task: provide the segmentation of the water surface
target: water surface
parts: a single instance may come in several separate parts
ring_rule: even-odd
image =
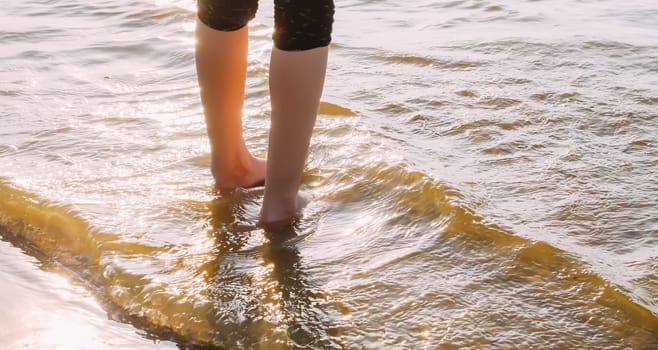
[[[287,235],[271,240],[255,226],[262,197],[262,188],[220,195],[212,191],[208,148],[194,67],[194,3],[187,1],[16,2],[0,1],[0,98],[3,104],[0,120],[0,285],[5,313],[0,318],[0,342],[10,347],[45,348],[161,347],[412,349],[423,348],[554,348],[649,349],[658,347],[658,113],[658,6],[650,1],[420,1],[411,6],[389,1],[339,1],[326,85],[303,187],[315,198],[302,221]],[[258,17],[250,24],[250,51],[244,120],[247,143],[256,154],[266,156],[269,119],[268,66],[272,28],[272,6],[263,0]],[[48,335],[82,323],[89,330],[57,338]],[[70,327],[57,328],[56,318],[73,320]]]

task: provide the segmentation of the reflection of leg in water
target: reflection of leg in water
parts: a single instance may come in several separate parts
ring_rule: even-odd
[[[334,323],[335,315],[331,314],[331,307],[306,270],[298,250],[294,247],[289,239],[296,236],[297,232],[292,227],[271,237],[272,242],[263,239],[262,231],[256,228],[247,216],[256,210],[259,194],[248,191],[236,191],[230,195],[225,195],[209,203],[206,211],[209,233],[214,239],[214,258],[199,268],[199,273],[205,274],[208,288],[204,291],[212,304],[208,317],[215,331],[212,335],[213,343],[231,348],[245,348],[290,349],[299,348],[340,349],[339,328]]]
[[[284,244],[273,242],[263,250],[263,259],[266,264],[273,264],[273,269],[271,275],[272,280],[277,282],[279,289],[281,306],[284,318],[289,348],[336,349],[342,349],[346,347],[340,341],[340,327],[334,324],[328,312],[329,306],[321,291],[315,286],[305,271],[299,252],[295,247]]]
[[[211,336],[214,344],[225,346],[227,349],[240,348],[250,349],[257,348],[264,339],[268,339],[273,325],[268,323],[263,316],[265,308],[260,297],[261,292],[254,280],[255,273],[262,265],[260,255],[250,244],[262,242],[262,234],[248,217],[249,206],[257,206],[259,194],[239,189],[225,194],[208,203],[207,218],[209,233],[214,240],[213,259],[199,268],[199,273],[206,275],[207,290],[202,291],[207,294],[211,305],[208,316],[214,330]]]
[[[211,234],[216,241],[215,250],[221,255],[241,250],[248,244],[249,240],[254,238],[262,240],[260,231],[254,224],[253,216],[258,206],[259,197],[262,197],[262,190],[252,190],[236,189],[235,191],[225,192],[220,196],[207,203],[209,217],[207,218]]]

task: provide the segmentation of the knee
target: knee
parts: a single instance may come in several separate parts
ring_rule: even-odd
[[[306,50],[329,45],[331,41],[331,37],[334,14],[334,5],[333,0],[275,0],[275,31],[273,35],[274,44],[279,49],[287,51],[291,51]]]
[[[197,14],[201,22],[214,29],[222,31],[232,31],[237,30],[245,26],[250,20],[254,18],[258,7],[258,0],[197,0],[197,7],[198,9]]]

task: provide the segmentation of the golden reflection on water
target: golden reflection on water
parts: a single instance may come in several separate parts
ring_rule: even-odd
[[[0,342],[5,349],[51,349],[55,350],[76,349],[110,349],[120,347],[135,349],[150,349],[154,343],[135,333],[141,331],[108,318],[108,309],[101,308],[88,287],[50,257],[40,253],[27,242],[13,239],[12,234],[7,232],[0,225],[0,234],[14,246],[4,241],[0,242],[0,250],[5,261],[0,272],[0,277],[6,282],[0,289],[0,298],[3,302],[3,326],[0,330]],[[173,343],[161,342],[160,347],[165,349],[174,348]]]
[[[114,314],[160,337],[176,339],[182,343],[226,345],[239,344],[251,348],[288,348],[294,345],[336,349],[356,342],[372,347],[410,342],[426,347],[449,338],[453,346],[489,346],[497,342],[510,345],[521,339],[519,334],[510,333],[507,339],[492,339],[487,332],[463,339],[464,323],[477,319],[483,329],[496,329],[497,322],[509,322],[499,309],[507,301],[526,301],[513,306],[518,326],[528,322],[556,322],[553,315],[519,315],[525,308],[541,313],[552,308],[570,307],[569,316],[600,330],[608,328],[610,339],[624,339],[629,346],[641,348],[658,329],[658,320],[648,311],[633,303],[583,266],[548,244],[527,241],[481,221],[478,217],[445,201],[445,191],[430,182],[421,187],[411,184],[425,181],[421,175],[408,174],[391,189],[388,181],[370,181],[400,169],[382,164],[379,172],[362,174],[361,180],[350,180],[356,185],[333,193],[332,201],[340,201],[346,209],[333,212],[317,225],[319,232],[306,236],[308,225],[270,242],[254,225],[253,209],[258,207],[259,191],[237,191],[205,203],[191,201],[179,202],[173,210],[204,221],[207,235],[177,246],[145,247],[133,244],[122,244],[116,235],[95,233],[82,221],[62,208],[43,204],[35,197],[3,185],[0,210],[4,215],[0,224],[19,234],[15,239],[34,246],[40,254],[55,256],[58,262],[99,289],[99,298],[111,303]],[[318,274],[318,268],[307,264],[323,255],[312,247],[317,244],[325,250],[331,247],[321,241],[338,226],[345,242],[352,241],[337,257],[334,247],[333,259],[353,260],[357,265],[340,275],[326,264],[319,266],[329,270]],[[461,264],[471,265],[472,259],[491,272],[483,274],[485,280],[473,286],[473,271],[463,270]],[[358,210],[361,214],[350,214],[365,196],[378,197],[383,206]],[[437,310],[436,292],[414,296],[413,289],[424,286],[430,291],[437,287],[436,283],[443,283],[444,295]],[[437,232],[421,232],[429,239],[416,241],[418,220],[430,220]],[[403,215],[391,215],[386,206],[393,203],[408,203],[409,211]],[[72,222],[81,229],[67,232],[68,238],[49,243],[62,229]],[[373,232],[390,231],[390,242],[373,242]],[[582,340],[583,334],[572,334],[572,339],[563,339],[564,347]],[[392,330],[397,326],[406,329],[413,338],[407,340]],[[426,277],[407,275],[406,270],[421,268]],[[408,291],[405,286],[416,277],[425,280]],[[395,319],[407,319],[411,315],[417,321],[403,326]],[[490,284],[500,296],[484,295]],[[49,334],[56,334],[49,330],[42,340],[56,342]],[[462,308],[461,313],[431,312]],[[384,333],[371,334],[379,322]],[[354,219],[348,226],[341,214]],[[89,254],[104,257],[96,260],[88,258]],[[378,309],[386,311],[382,315],[372,314]],[[81,246],[78,241],[95,242]],[[375,324],[364,323],[369,317]],[[302,256],[299,247],[306,247]],[[419,311],[428,306],[428,313]]]

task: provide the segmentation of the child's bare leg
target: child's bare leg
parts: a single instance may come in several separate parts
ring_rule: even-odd
[[[242,114],[247,64],[248,30],[246,26],[234,31],[221,31],[210,28],[197,19],[196,36],[196,65],[201,96],[211,148],[211,169],[217,189],[232,189],[238,187],[250,187],[264,184],[266,165],[265,160],[254,157],[247,149],[242,134]]]
[[[289,224],[295,217],[299,216],[306,200],[298,194],[302,174],[323,88],[327,62],[328,46],[301,51],[284,51],[273,47],[270,66],[270,93],[272,109],[265,191],[259,224],[267,229]]]

